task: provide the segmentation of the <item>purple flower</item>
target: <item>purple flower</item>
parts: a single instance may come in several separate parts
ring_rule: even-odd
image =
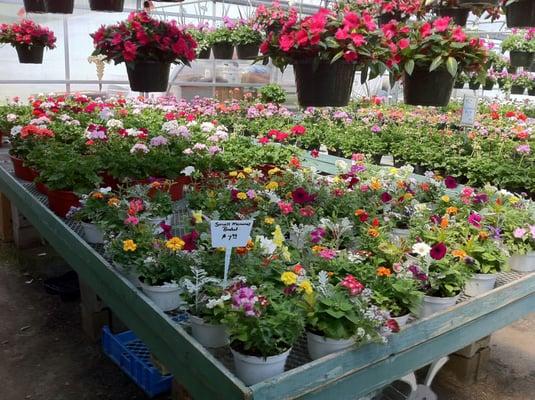
[[[439,224],[441,221],[441,217],[437,215],[434,215],[430,216],[430,221],[435,224]]]
[[[455,178],[451,176],[447,176],[444,180],[444,185],[445,183],[446,188],[450,189],[454,189],[458,186],[457,182]]]
[[[410,265],[408,269],[413,275],[414,278],[420,281],[427,281],[428,279],[428,277],[418,266],[414,265]]]
[[[372,126],[371,130],[373,133],[377,133],[381,132],[381,127],[376,124],[373,126]]]
[[[487,202],[488,202],[488,195],[485,193],[478,193],[480,194],[476,194],[473,200],[473,203],[476,204],[483,204]]]
[[[232,296],[232,304],[233,308],[238,309],[243,311],[246,316],[257,316],[257,313],[254,307],[258,300],[258,298],[255,293],[254,289],[250,287],[242,287],[237,290]]]
[[[520,154],[530,154],[531,151],[530,146],[529,144],[523,144],[516,147],[516,151]]]
[[[477,228],[481,228],[481,224],[482,216],[477,213],[474,212],[473,214],[472,212],[468,218],[468,222],[472,225]]]
[[[169,142],[168,141],[165,137],[161,136],[156,136],[150,140],[150,145],[154,147],[165,145]]]
[[[446,256],[447,248],[444,243],[437,243],[431,247],[430,254],[431,257],[437,261],[442,259]]]
[[[325,235],[325,229],[319,227],[315,229],[310,233],[311,239],[311,240],[313,243],[317,243],[321,242],[321,241]]]

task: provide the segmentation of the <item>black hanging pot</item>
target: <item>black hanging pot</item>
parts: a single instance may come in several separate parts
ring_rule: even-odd
[[[400,13],[396,12],[392,13],[386,13],[379,15],[378,20],[379,27],[388,23],[392,20],[395,20],[400,22],[404,22],[408,20],[409,16],[404,16]]]
[[[90,9],[94,11],[115,12],[122,12],[124,8],[124,0],[89,0]]]
[[[234,51],[234,47],[233,44],[225,42],[219,42],[221,43],[216,43],[212,44],[212,48],[213,54],[215,59],[232,59]]]
[[[441,7],[436,9],[437,14],[441,17],[451,17],[456,24],[462,26],[462,27],[466,26],[470,10],[465,8]]]
[[[30,46],[19,45],[15,46],[18,56],[20,63],[29,64],[42,64],[43,60],[44,46]]]
[[[511,94],[522,95],[524,93],[525,89],[524,87],[516,85],[512,85],[511,90]]]
[[[486,80],[485,84],[483,88],[484,90],[489,91],[493,89],[495,83],[494,81]]]
[[[485,7],[485,8],[498,6],[500,2],[500,0],[458,0],[458,3],[460,7],[470,8],[471,7]]]
[[[347,106],[351,94],[356,68],[357,65],[340,60],[333,63],[326,61],[322,61],[318,64],[314,64],[311,59],[297,61],[293,64],[297,94],[299,104],[303,107],[322,107],[327,106],[340,107]]]
[[[445,69],[440,69],[429,72],[428,67],[415,67],[412,75],[404,74],[404,99],[406,104],[428,106],[446,106],[449,102],[452,92],[454,81],[454,77]]]
[[[454,89],[463,89],[465,84],[465,82],[455,82],[454,85]]]
[[[535,60],[530,67],[529,70],[531,72],[535,72]]]
[[[166,63],[151,61],[139,61],[126,63],[127,72],[131,90],[138,92],[167,92],[170,69],[170,63]]]
[[[24,0],[24,6],[26,13],[46,13],[45,2],[44,0]]]
[[[507,66],[507,71],[509,74],[513,74],[516,73],[517,67],[515,66],[509,66],[508,68]]]
[[[245,60],[250,59],[254,59],[258,56],[259,48],[259,44],[237,44],[236,47],[238,59],[242,59]]]
[[[535,88],[530,89],[528,91],[528,95],[531,96],[535,96]]]
[[[510,53],[510,62],[512,66],[517,67],[522,67],[529,68],[532,64],[535,58],[535,53],[528,52],[512,51]]]
[[[208,48],[201,50],[197,56],[197,59],[209,59],[210,57],[210,53],[211,49],[209,46]]]
[[[44,0],[45,4],[46,12],[50,13],[71,14],[73,13],[74,5],[74,0]]]
[[[479,82],[469,82],[469,89],[473,90],[477,90],[481,87],[481,83]]]
[[[535,26],[535,1],[531,0],[518,0],[511,3],[507,2],[505,8],[506,19],[507,23],[507,27],[512,28],[527,28]]]

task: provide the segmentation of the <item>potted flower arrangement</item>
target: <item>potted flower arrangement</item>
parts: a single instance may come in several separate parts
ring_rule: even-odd
[[[506,83],[505,88],[506,90],[510,90],[510,94],[523,95],[526,90],[531,88],[532,82],[532,77],[530,73],[523,70],[522,72],[515,74],[510,75],[510,80]]]
[[[259,89],[260,100],[264,103],[283,104],[286,102],[286,92],[283,87],[277,84],[271,83],[273,84],[268,84]]]
[[[524,205],[516,205],[516,207],[509,207],[503,214],[502,223],[504,244],[506,245],[511,255],[509,260],[509,264],[513,270],[523,272],[530,272],[535,271],[535,219],[533,216],[533,209],[528,208]]]
[[[190,35],[182,30],[174,21],[169,22],[154,19],[145,12],[135,12],[130,14],[127,20],[113,25],[103,26],[91,35],[96,50],[91,54],[95,56],[104,55],[107,61],[112,61],[116,64],[125,62],[131,89],[140,92],[161,92],[167,90],[170,67],[171,63],[182,63],[189,66],[190,61],[195,59],[196,43]]]
[[[479,80],[477,75],[475,74],[470,74],[469,77],[469,89],[477,91],[476,90],[480,89],[481,85],[481,83]]]
[[[535,32],[530,30],[525,32],[521,31],[514,32],[506,37],[501,43],[502,52],[509,51],[510,55],[510,64],[515,67],[524,67],[529,68],[535,59]]]
[[[211,47],[209,41],[209,37],[210,29],[207,24],[199,24],[195,26],[188,26],[187,31],[197,43],[196,54],[197,52],[197,59],[209,59],[210,57]]]
[[[47,28],[37,24],[30,20],[24,20],[19,23],[5,24],[0,24],[0,43],[7,43],[16,48],[20,63],[42,64],[43,60],[44,47],[51,49],[55,48],[56,37],[52,31]]]
[[[74,5],[74,0],[44,0],[45,4],[45,9],[47,13],[73,14]]]
[[[487,76],[486,75],[486,80],[483,89],[487,91],[488,91],[492,90],[497,81],[497,76],[496,72],[492,69],[490,71],[489,69]]]
[[[502,4],[505,8],[507,27],[512,28],[527,28],[535,26],[535,2],[528,0],[503,0]]]
[[[368,69],[371,69],[371,79],[385,71],[385,64],[379,60],[386,61],[390,55],[387,39],[379,32],[371,14],[366,11],[358,13],[342,3],[334,10],[321,9],[313,15],[300,19],[296,17],[297,13],[295,9],[283,10],[276,3],[272,8],[258,7],[257,12],[257,24],[267,32],[267,37],[259,48],[265,61],[271,58],[273,64],[283,71],[289,64],[293,65],[299,103],[302,107],[313,106],[344,106],[348,104],[357,66],[363,67],[362,79],[366,80]]]
[[[262,41],[262,35],[260,30],[253,25],[252,21],[246,22],[240,21],[232,31],[232,40],[236,48],[237,54],[239,59],[255,59],[258,55],[259,47]]]
[[[124,7],[124,0],[89,0],[90,9],[94,11],[117,12],[122,12]]]
[[[415,22],[406,26],[398,26],[391,24],[383,25],[383,31],[392,33],[394,42],[399,49],[398,75],[403,74],[405,104],[413,105],[444,106],[448,104],[453,87],[455,77],[459,71],[479,73],[482,80],[483,79],[487,53],[485,44],[481,39],[468,37],[460,27],[453,24],[448,16],[436,19],[433,23],[425,22]]]
[[[46,11],[45,4],[45,0],[24,0],[24,8],[26,13],[45,13]]]
[[[252,385],[282,373],[287,359],[293,346],[301,336],[304,330],[304,320],[303,315],[293,297],[285,294],[280,288],[265,284],[259,287],[249,286],[243,283],[236,283],[229,291],[231,298],[230,303],[226,308],[226,313],[223,323],[227,326],[230,337],[230,344],[237,376],[247,385]]]
[[[437,0],[432,3],[435,8],[437,14],[441,17],[451,17],[455,24],[464,27],[466,25],[470,11],[469,7],[460,7],[460,0]]]
[[[454,85],[454,89],[463,89],[466,83],[468,83],[470,80],[469,76],[466,74],[462,72],[461,72],[456,75]]]
[[[208,43],[211,45],[213,54],[215,59],[232,59],[234,51],[233,36],[233,32],[236,27],[236,23],[228,18],[224,18],[224,22],[222,26],[216,27],[213,31],[208,34]]]

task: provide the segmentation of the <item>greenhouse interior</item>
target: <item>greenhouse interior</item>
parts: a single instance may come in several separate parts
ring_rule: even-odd
[[[534,400],[535,394],[535,149],[535,58],[535,0],[161,0],[0,0],[0,294],[1,400],[217,400]]]

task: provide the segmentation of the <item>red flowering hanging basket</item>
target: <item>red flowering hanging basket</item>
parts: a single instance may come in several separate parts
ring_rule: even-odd
[[[127,72],[131,90],[138,92],[167,92],[170,69],[170,63],[164,63],[152,61],[139,61],[137,62],[130,62],[126,63]]]
[[[15,46],[20,63],[25,64],[42,64],[43,60],[44,50],[44,46],[33,46],[17,45]]]
[[[37,171],[32,168],[28,167],[24,165],[24,160],[11,155],[10,154],[10,158],[12,162],[14,169],[15,176],[21,179],[26,181],[33,182],[38,175]]]
[[[437,14],[441,17],[448,17],[452,18],[455,23],[456,24],[463,27],[466,26],[470,10],[466,8],[442,7],[436,9]]]
[[[404,73],[404,99],[406,104],[426,106],[446,106],[449,102],[453,90],[454,78],[446,69],[439,69],[431,72],[426,68],[415,68],[412,74]]]
[[[48,196],[49,208],[57,215],[63,218],[65,217],[72,207],[80,207],[80,200],[78,196],[72,191],[55,190],[48,190]]]
[[[531,0],[507,0],[505,3],[505,11],[506,15],[507,27],[512,28],[524,28],[535,27],[535,1]]]
[[[24,0],[24,6],[26,13],[46,13],[45,2],[44,0]]]
[[[89,0],[90,9],[94,11],[115,12],[122,12],[124,8],[124,0]]]

